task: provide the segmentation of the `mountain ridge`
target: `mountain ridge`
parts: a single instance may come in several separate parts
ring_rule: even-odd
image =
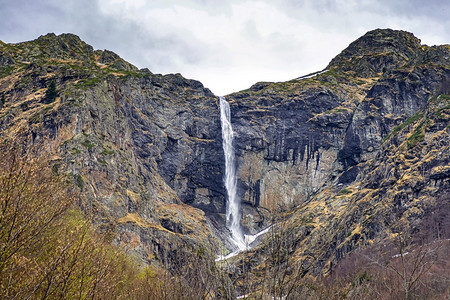
[[[405,231],[419,232],[422,219],[443,206],[441,217],[448,214],[449,188],[449,133],[450,45],[426,47],[411,32],[376,29],[357,39],[332,60],[325,70],[310,77],[275,83],[267,82],[256,83],[249,88],[226,96],[231,108],[237,164],[238,184],[243,213],[241,223],[246,233],[254,234],[271,225],[276,215],[282,215],[284,229],[291,233],[287,263],[307,265],[306,272],[315,275],[330,273],[339,261],[356,249],[380,242],[397,232],[400,222]],[[232,248],[225,227],[225,191],[222,183],[224,164],[220,126],[218,98],[198,81],[186,79],[179,74],[158,75],[146,69],[138,69],[110,51],[95,50],[73,34],[49,34],[29,42],[0,45],[0,128],[2,141],[17,141],[26,148],[36,144],[51,157],[49,163],[70,179],[83,195],[82,209],[103,232],[112,232],[115,242],[144,264],[175,266],[184,252],[207,247],[217,252]],[[270,245],[263,241],[259,246],[235,258],[257,269],[263,266]],[[58,86],[58,98],[47,104],[45,93],[52,81]],[[238,268],[229,275],[239,281],[244,271]]]

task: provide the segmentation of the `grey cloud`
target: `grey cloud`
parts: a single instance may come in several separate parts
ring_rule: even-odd
[[[278,7],[291,17],[304,20],[325,32],[333,32],[337,33],[344,32],[353,39],[367,31],[377,28],[383,28],[395,26],[399,29],[410,31],[420,38],[422,36],[430,37],[434,35],[440,37],[440,40],[447,43],[450,39],[450,2],[447,0],[368,0],[354,1],[340,0],[281,0],[276,2]],[[265,0],[268,4],[272,1]]]
[[[16,42],[33,39],[40,35],[47,33],[51,30],[55,31],[55,24],[61,24],[61,10],[47,1],[38,0],[34,1],[18,0],[14,1],[3,1],[4,3],[0,4],[0,38],[6,42]]]
[[[257,42],[261,41],[261,35],[258,30],[256,24],[253,20],[247,20],[245,23],[245,25],[242,32],[245,37],[253,42]]]
[[[156,67],[169,66],[173,67],[177,60],[185,61],[188,63],[193,63],[197,62],[201,59],[197,50],[189,45],[184,38],[172,32],[166,32],[161,28],[143,28],[133,21],[102,15],[97,3],[89,0],[79,1],[72,0],[65,8],[67,15],[71,11],[80,11],[83,16],[72,16],[73,31],[78,31],[84,38],[88,42],[102,48],[114,50],[120,55],[140,67]]]
[[[379,13],[390,12],[396,15],[419,16],[425,16],[438,19],[447,20],[450,12],[450,2],[447,0],[385,0],[366,0],[351,2],[353,1],[339,0],[281,0],[278,2],[282,6],[295,11],[303,8],[307,5],[320,12],[339,11],[348,4],[356,7],[361,11],[370,11],[374,13]],[[267,2],[271,2],[273,1],[265,0]]]
[[[381,0],[380,3],[389,10],[392,14],[399,15],[403,15],[412,17],[425,16],[428,18],[445,21],[448,22],[450,13],[450,3],[446,0],[426,0],[428,1],[420,0],[398,0],[394,1],[390,0]]]

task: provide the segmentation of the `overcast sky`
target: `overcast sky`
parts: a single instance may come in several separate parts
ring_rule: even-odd
[[[58,34],[68,32],[76,34],[96,49],[109,49],[140,68],[148,67],[153,73],[179,73],[188,78],[199,80],[217,95],[223,95],[244,89],[259,81],[285,81],[322,69],[351,42],[368,31],[377,28],[387,28],[400,29],[412,32],[427,45],[450,44],[450,0],[232,0],[0,0],[0,40],[7,42],[17,42],[31,40],[49,32]]]

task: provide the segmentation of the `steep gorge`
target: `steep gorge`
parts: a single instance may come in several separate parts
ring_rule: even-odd
[[[330,62],[322,72],[280,83],[260,82],[245,90],[226,96],[230,104],[238,171],[238,196],[243,200],[241,225],[246,233],[254,234],[271,225],[274,214],[282,213],[294,241],[288,252],[292,264],[302,261],[314,275],[330,272],[334,264],[359,246],[368,246],[394,234],[400,224],[413,230],[420,227],[421,219],[439,207],[449,210],[449,183],[450,49],[449,45],[428,47],[410,33],[391,30],[373,30],[357,40]],[[182,252],[205,247],[231,248],[225,224],[225,207],[226,193],[223,183],[224,163],[218,98],[197,81],[185,79],[180,74],[158,75],[144,69],[139,70],[110,51],[95,50],[72,34],[56,35],[50,34],[29,42],[0,45],[0,95],[3,104],[0,113],[1,140],[8,142],[15,141],[26,147],[37,145],[37,155],[47,155],[55,170],[68,176],[81,191],[84,211],[103,232],[113,232],[114,241],[143,263],[166,264],[182,259]],[[263,243],[237,259],[250,256],[255,267],[263,263],[268,244]],[[59,95],[54,102],[47,103],[44,92],[52,81],[56,83]]]

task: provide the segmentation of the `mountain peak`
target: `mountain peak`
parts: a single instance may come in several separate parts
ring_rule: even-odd
[[[5,55],[9,55],[12,61],[27,62],[36,62],[45,61],[49,59],[70,60],[76,60],[86,62],[90,62],[95,60],[94,51],[93,47],[84,42],[76,35],[68,33],[57,35],[53,33],[49,33],[34,40],[14,44],[4,45],[0,51]]]
[[[54,33],[49,33],[45,35],[42,35],[35,40],[38,41],[63,41],[67,42],[86,45],[86,43],[82,41],[80,37],[77,35],[70,33],[64,33],[57,35]]]
[[[411,33],[402,30],[382,29],[375,29],[367,33],[353,42],[329,63],[328,68],[337,68],[343,71],[357,72],[359,76],[368,77],[376,76],[377,74],[396,67],[403,65],[411,59],[416,57],[421,48],[421,41]]]
[[[76,63],[86,65],[99,64],[110,67],[114,69],[125,71],[137,71],[138,69],[133,65],[127,62],[114,52],[107,50],[96,50],[90,45],[85,42],[77,35],[69,33],[65,33],[58,35],[53,33],[49,33],[34,40],[9,45],[11,46],[0,45],[0,53],[3,59],[0,63],[0,65],[9,65],[13,64],[17,61],[21,62],[44,63],[50,60],[69,61]]]

